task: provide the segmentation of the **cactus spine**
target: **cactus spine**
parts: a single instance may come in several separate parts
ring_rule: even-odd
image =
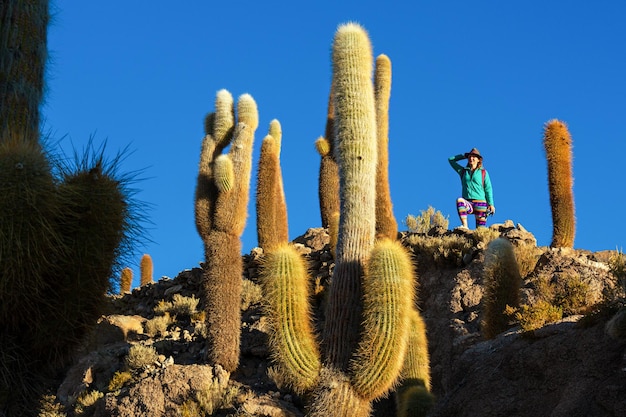
[[[371,402],[393,388],[403,363],[409,332],[409,313],[413,305],[413,271],[408,253],[399,243],[384,239],[375,244],[375,203],[377,151],[375,106],[372,79],[372,52],[367,32],[357,24],[349,23],[338,27],[333,44],[333,83],[335,140],[340,186],[340,215],[335,267],[329,291],[329,302],[319,347],[313,333],[309,309],[300,305],[307,299],[306,270],[303,266],[296,267],[298,256],[292,249],[282,251],[280,255],[291,262],[273,260],[278,253],[272,253],[264,263],[261,274],[274,334],[271,339],[277,353],[274,358],[280,379],[298,392],[309,392],[311,400],[308,414],[312,416],[367,416],[371,411]]]
[[[544,144],[548,167],[548,181],[553,224],[553,233],[551,247],[573,247],[575,235],[575,212],[573,192],[572,159],[572,139],[565,123],[554,118],[544,125]]]
[[[378,160],[376,178],[376,234],[377,238],[381,238],[386,237],[390,239],[396,239],[398,231],[397,221],[394,216],[389,185],[389,181],[388,170],[389,162],[388,158],[389,104],[391,89],[391,61],[386,55],[382,54],[376,58],[375,79],[375,89],[378,149]]]
[[[484,266],[485,287],[484,304],[484,315],[483,330],[485,338],[490,339],[498,335],[509,327],[508,318],[504,312],[507,306],[518,307],[522,280],[512,244],[508,239],[501,237],[490,242],[486,250]]]
[[[237,123],[234,125],[234,107],[231,93],[221,89],[216,95],[215,112],[207,117],[205,127],[207,132],[202,144],[195,202],[196,226],[205,248],[205,262],[203,270],[203,295],[206,307],[207,339],[207,359],[212,363],[221,365],[228,371],[234,371],[238,366],[241,316],[240,305],[242,286],[241,236],[246,222],[254,136],[258,123],[258,113],[255,101],[249,94],[240,95],[237,104]],[[220,154],[230,144],[229,154]]]
[[[148,254],[144,254],[141,259],[140,264],[140,286],[144,286],[153,282],[153,262],[151,256]]]
[[[280,244],[288,241],[288,228],[287,213],[280,163],[280,150],[282,135],[279,122],[274,119],[270,124],[270,133],[263,139],[258,167],[256,204],[257,212],[257,234],[259,246],[269,252]]]

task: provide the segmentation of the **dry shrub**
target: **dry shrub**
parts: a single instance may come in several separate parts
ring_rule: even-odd
[[[255,283],[248,279],[243,279],[242,298],[242,304],[241,308],[243,312],[246,310],[252,305],[257,303],[261,301],[262,297],[262,291],[261,286]]]
[[[565,316],[588,313],[591,307],[588,303],[589,285],[578,275],[567,274],[552,276],[548,274],[540,274],[531,281],[535,288],[536,300],[528,304],[524,304],[518,309],[509,310],[520,324],[524,331],[533,330],[551,322],[558,321]]]
[[[132,374],[127,371],[116,371],[109,382],[108,387],[108,392],[115,392],[119,390],[128,382],[132,379]]]
[[[153,310],[156,315],[163,315],[167,313],[172,316],[181,317],[191,317],[197,313],[197,308],[199,300],[192,295],[192,297],[187,297],[180,294],[173,294],[172,301],[168,302],[164,300],[160,300]]]
[[[500,237],[500,232],[497,230],[485,227],[478,227],[471,235],[475,243],[478,248],[483,248],[488,246],[490,242]]]
[[[427,233],[434,227],[441,227],[447,230],[449,223],[449,219],[442,214],[442,213],[431,206],[430,206],[425,210],[421,210],[420,215],[416,216],[410,214],[406,216],[405,223],[409,231],[413,233]]]
[[[517,308],[509,307],[508,305],[504,313],[512,317],[519,322],[521,328],[525,333],[540,328],[546,324],[560,320],[562,317],[562,310],[559,308],[544,300],[540,300],[532,305],[524,304]]]
[[[194,393],[194,398],[187,399],[178,409],[180,415],[184,417],[196,417],[212,415],[219,409],[231,408],[235,399],[239,394],[239,388],[234,386],[223,387],[218,382],[216,378],[211,381],[207,381],[204,387]]]
[[[608,264],[610,273],[614,282],[614,289],[613,294],[610,294],[610,298],[616,299],[614,298],[626,297],[626,255],[623,254],[621,250],[617,250],[614,255],[610,256]]]
[[[59,404],[55,395],[46,394],[42,396],[40,400],[40,404],[37,416],[40,417],[68,417],[64,410],[64,407],[60,404]]]
[[[92,414],[92,408],[96,403],[99,400],[105,396],[102,392],[95,390],[91,391],[87,391],[82,393],[77,399],[74,411],[76,416],[83,416]]]
[[[151,337],[159,336],[163,336],[167,330],[172,321],[171,317],[169,313],[165,312],[163,316],[156,316],[151,319],[146,321],[144,325],[145,333]]]
[[[414,256],[420,267],[428,266],[437,267],[459,267],[463,265],[463,256],[472,250],[473,245],[473,241],[463,236],[453,234],[453,235],[439,237],[435,236],[409,235],[406,239],[406,244],[412,249]]]
[[[555,281],[554,285],[554,296],[551,304],[561,308],[564,316],[579,314],[583,314],[587,312],[589,307],[588,301],[589,291],[589,285],[578,275],[572,275],[568,274],[563,276],[559,276]]]
[[[158,359],[158,354],[156,350],[153,346],[146,346],[138,344],[130,347],[128,355],[126,359],[126,364],[130,370],[141,370],[153,365]]]

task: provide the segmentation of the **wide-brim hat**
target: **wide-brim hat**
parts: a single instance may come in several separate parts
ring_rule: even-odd
[[[467,157],[467,158],[471,155],[475,156],[482,160],[483,158],[480,154],[480,153],[477,148],[472,148],[470,152],[465,153],[465,157]]]

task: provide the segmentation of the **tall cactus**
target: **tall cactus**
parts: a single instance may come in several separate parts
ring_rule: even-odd
[[[507,238],[501,237],[490,242],[486,250],[484,268],[485,283],[483,332],[485,338],[489,339],[493,338],[508,328],[508,318],[504,312],[507,305],[515,308],[519,306],[520,292],[522,281],[513,246]]]
[[[309,297],[304,261],[287,245],[270,253],[262,265],[261,274],[273,334],[271,338],[279,383],[291,386],[294,390],[310,394],[309,416],[365,416],[371,413],[371,402],[393,388],[400,373],[409,335],[409,314],[413,306],[413,270],[408,252],[397,242],[384,239],[375,244],[375,178],[377,159],[376,122],[372,79],[372,53],[368,35],[362,27],[354,23],[338,26],[333,45],[333,85],[336,156],[339,169],[340,199],[340,216],[335,267],[329,291],[329,303],[321,336],[315,334],[309,306],[305,302]]]
[[[390,239],[396,239],[398,232],[397,222],[393,213],[389,183],[388,167],[389,165],[388,146],[389,138],[389,103],[391,91],[391,62],[387,55],[381,54],[376,58],[375,77],[375,91],[377,124],[378,154],[378,160],[376,178],[376,234],[378,238],[386,237]]]
[[[205,250],[205,262],[203,272],[203,295],[206,307],[207,339],[207,358],[211,363],[219,364],[228,371],[233,371],[238,367],[241,317],[240,305],[242,286],[241,236],[245,227],[251,171],[254,133],[258,125],[258,113],[256,103],[249,94],[240,95],[237,104],[237,124],[234,123],[234,108],[231,93],[221,89],[216,95],[215,112],[207,118],[206,133],[202,145],[195,203],[197,229],[203,241]],[[230,149],[226,155],[221,152],[230,144]]]
[[[575,236],[575,209],[573,193],[572,158],[572,139],[565,123],[554,118],[544,125],[544,137],[543,141],[546,153],[548,168],[548,177],[550,201],[552,211],[553,231],[551,247],[564,247],[573,248]]]
[[[258,245],[266,251],[270,250],[280,244],[288,241],[288,226],[286,202],[283,187],[280,163],[280,152],[282,136],[281,126],[277,119],[270,122],[270,133],[263,139],[258,166],[256,202]]]

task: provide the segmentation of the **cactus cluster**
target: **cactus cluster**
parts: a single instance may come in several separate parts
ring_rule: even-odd
[[[219,90],[216,95],[215,111],[207,116],[205,123],[205,136],[202,143],[195,199],[195,218],[197,230],[204,244],[205,257],[202,294],[205,304],[207,330],[207,360],[214,364],[219,364],[228,371],[234,371],[239,364],[242,278],[241,238],[246,223],[252,160],[254,134],[258,126],[258,112],[256,103],[250,94],[243,94],[238,99],[236,121],[233,96],[226,90]],[[228,153],[222,153],[229,146]]]
[[[371,45],[366,31],[358,24],[348,23],[338,27],[333,44],[333,79],[327,126],[332,125],[333,129],[315,143],[322,156],[320,175],[320,200],[325,194],[328,202],[333,200],[332,189],[324,186],[324,158],[331,154],[337,165],[338,195],[336,262],[328,293],[328,303],[322,330],[317,332],[310,303],[311,289],[305,261],[291,244],[283,243],[266,253],[259,273],[267,304],[266,308],[272,329],[270,336],[275,381],[309,397],[308,414],[312,416],[365,416],[371,414],[371,401],[388,393],[396,386],[405,366],[404,362],[412,335],[412,314],[418,314],[415,308],[414,272],[410,257],[399,241],[383,236],[376,240],[378,218],[376,214],[377,195],[378,135],[374,89],[371,77],[373,64]],[[332,213],[323,209],[333,205],[321,203],[323,221],[332,227]],[[421,342],[420,354],[428,356],[426,345]],[[431,380],[422,373],[422,382]],[[423,325],[421,334],[425,343]]]

